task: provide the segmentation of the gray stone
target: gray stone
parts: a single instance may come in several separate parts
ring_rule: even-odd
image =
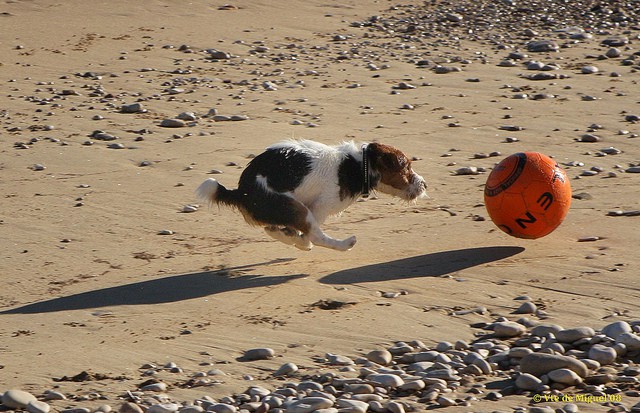
[[[141,103],[133,103],[131,104],[126,104],[121,106],[120,111],[121,113],[125,113],[129,114],[134,113],[140,113],[145,111]]]
[[[551,40],[540,40],[536,41],[532,41],[527,44],[527,50],[531,52],[554,52],[559,50],[559,45],[555,41]]]
[[[497,322],[493,324],[495,336],[501,338],[506,338],[515,337],[523,334],[527,330],[524,326],[518,323],[510,321],[505,321],[501,322]]]
[[[7,407],[11,409],[22,409],[26,408],[29,403],[37,400],[35,396],[28,392],[16,389],[12,389],[6,391],[2,396],[2,404]]]
[[[206,410],[201,406],[197,405],[193,405],[191,406],[186,406],[180,409],[179,412],[180,413],[202,413]]]
[[[579,327],[575,328],[567,329],[556,332],[555,336],[558,341],[562,343],[572,343],[581,339],[593,337],[595,333],[594,329],[590,327]]]
[[[288,376],[298,371],[298,367],[296,364],[292,363],[286,363],[282,365],[272,374],[277,377]]]
[[[321,409],[325,409],[330,408],[334,405],[333,401],[327,398],[321,397],[305,397],[299,400],[295,400],[289,403],[285,403],[287,413],[309,413]]]
[[[173,413],[178,411],[180,407],[180,405],[176,403],[157,403],[159,404],[154,404],[150,406],[149,407],[146,411],[146,413]]]
[[[386,407],[389,412],[392,413],[405,413],[405,409],[403,404],[399,402],[395,401],[390,401],[392,402],[387,403]]]
[[[130,402],[126,402],[120,407],[119,412],[120,413],[143,413],[143,410],[138,404]]]
[[[563,368],[569,369],[575,372],[581,377],[586,377],[588,373],[588,370],[585,364],[579,360],[568,356],[542,353],[532,353],[522,358],[520,364],[521,372],[533,374],[535,376],[539,377],[550,372],[550,371]]]
[[[351,399],[337,399],[336,402],[336,406],[341,410],[345,412],[352,413],[364,413],[369,409],[369,404],[363,401]]]
[[[622,321],[618,321],[607,325],[602,328],[601,332],[607,336],[617,340],[620,334],[624,333],[628,333],[632,332],[632,329],[628,322]]]
[[[558,325],[554,324],[541,324],[532,328],[530,332],[533,336],[544,337],[548,336],[550,334],[555,334],[559,331],[563,330],[564,328]]]
[[[598,362],[602,365],[606,365],[611,364],[615,361],[617,357],[617,353],[613,348],[609,347],[599,344],[595,344],[589,349],[588,356],[589,358]]]
[[[541,380],[537,377],[531,374],[527,373],[522,373],[516,378],[515,383],[518,388],[525,390],[534,391],[538,389],[543,384]]]
[[[29,402],[26,407],[26,410],[30,413],[47,413],[51,410],[50,405],[44,402],[36,400]]]
[[[640,350],[640,336],[630,332],[622,333],[618,336],[616,341],[625,345],[628,351]]]
[[[348,366],[354,364],[354,362],[350,357],[335,354],[327,353],[326,356],[327,360],[330,365]]]
[[[244,352],[243,360],[250,361],[259,360],[272,359],[275,355],[275,351],[270,348],[254,348],[248,350]]]
[[[146,385],[141,388],[142,391],[165,392],[167,389],[166,383],[160,382],[156,383],[154,383]]]
[[[209,412],[220,413],[235,413],[238,409],[233,405],[226,403],[215,403],[207,408],[208,413]]]
[[[366,357],[369,361],[385,366],[391,363],[392,359],[392,354],[387,350],[374,350],[369,352]]]
[[[537,310],[537,306],[533,303],[529,301],[525,301],[527,302],[522,303],[519,308],[514,311],[515,314],[532,314],[536,312]]]
[[[565,368],[553,370],[547,373],[548,377],[553,381],[558,383],[565,384],[571,386],[579,384],[582,382],[582,378],[575,372],[569,369]]]
[[[404,380],[397,375],[393,374],[370,374],[366,378],[370,381],[375,383],[383,387],[394,388],[404,384]]]
[[[161,127],[172,128],[176,128],[185,127],[186,123],[182,120],[178,119],[165,119],[161,121],[160,125]]]

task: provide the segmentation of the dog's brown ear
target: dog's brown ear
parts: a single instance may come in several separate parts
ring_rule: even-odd
[[[372,167],[377,170],[393,170],[397,171],[401,170],[410,163],[405,155],[399,150],[389,145],[373,142],[368,145],[367,152]]]

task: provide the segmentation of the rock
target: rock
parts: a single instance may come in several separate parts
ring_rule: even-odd
[[[208,407],[207,410],[208,412],[221,413],[235,413],[238,409],[233,405],[226,403],[217,403]]]
[[[494,336],[501,338],[506,338],[515,337],[523,334],[526,330],[525,326],[521,324],[515,322],[509,321],[505,321],[501,322],[493,323],[494,331]]]
[[[392,360],[392,353],[387,350],[373,350],[366,355],[366,357],[369,361],[385,366],[390,364]]]
[[[564,343],[571,343],[580,340],[580,339],[594,337],[595,333],[594,329],[590,327],[576,327],[578,328],[567,329],[556,332],[556,338],[559,342]]]
[[[273,375],[277,377],[288,376],[298,371],[298,367],[296,364],[292,363],[285,363],[279,367],[279,369],[274,372]]]
[[[623,333],[628,333],[632,332],[630,324],[625,321],[617,321],[607,325],[602,328],[602,333],[608,337],[610,337],[615,340]]]
[[[518,388],[525,390],[534,391],[538,389],[543,385],[542,380],[535,376],[531,374],[527,373],[522,373],[516,378],[515,383]]]
[[[126,402],[120,407],[119,412],[120,413],[143,413],[143,410],[138,404],[130,402]]]
[[[404,380],[397,375],[393,374],[370,374],[366,378],[370,381],[375,383],[383,387],[394,388],[404,384]]]
[[[529,42],[526,46],[528,51],[533,52],[555,52],[559,50],[559,45],[555,41],[551,40],[540,40],[536,41]]]
[[[50,410],[50,405],[44,402],[36,400],[29,402],[26,407],[26,410],[30,413],[48,413]]]
[[[180,407],[180,405],[176,403],[157,403],[159,404],[154,404],[150,406],[149,407],[146,411],[146,413],[173,413],[178,411]]]
[[[600,72],[598,71],[600,70],[596,67],[591,65],[588,65],[581,68],[581,73],[584,74],[592,74]]]
[[[534,314],[537,310],[537,306],[533,303],[529,301],[525,301],[527,302],[522,303],[519,308],[514,311],[514,314]]]
[[[35,396],[28,392],[16,389],[6,390],[1,399],[3,405],[11,409],[22,409],[26,408],[29,403],[37,400]]]
[[[120,111],[122,113],[130,114],[135,113],[139,113],[146,112],[141,103],[134,103],[130,104],[126,104],[121,106]]]
[[[348,366],[354,364],[354,362],[351,358],[344,356],[335,354],[327,353],[326,356],[327,360],[330,365]]]
[[[565,368],[553,370],[547,373],[548,377],[553,381],[558,383],[565,384],[571,386],[579,384],[582,382],[582,378],[572,370]]]
[[[609,347],[599,344],[594,344],[589,350],[588,354],[588,358],[594,360],[598,362],[602,365],[606,365],[611,364],[615,361],[617,357],[617,353],[613,348]]]
[[[541,324],[534,327],[530,331],[533,336],[541,337],[545,337],[551,334],[555,335],[558,331],[563,330],[563,327],[555,324]]]
[[[353,399],[337,399],[336,402],[336,407],[338,407],[340,411],[347,413],[365,413],[368,409],[370,405],[366,402],[362,401]]]
[[[214,49],[208,49],[207,52],[208,53],[210,58],[216,60],[224,60],[229,59],[232,57],[229,53],[221,51]]]
[[[182,120],[178,119],[165,119],[161,121],[160,125],[161,127],[172,128],[178,128],[185,127],[186,123]]]
[[[242,359],[246,361],[263,360],[273,358],[275,355],[275,351],[270,348],[254,348],[246,351],[243,356]]]
[[[331,408],[335,402],[327,398],[321,397],[305,397],[299,400],[295,400],[289,404],[285,404],[287,413],[309,413],[313,412],[317,410]]]
[[[588,373],[588,370],[585,364],[579,360],[568,356],[542,353],[532,353],[522,358],[520,364],[521,373],[529,373],[539,377],[553,370],[565,368],[573,371],[581,377],[586,377]]]
[[[436,400],[436,402],[439,406],[444,407],[448,407],[455,406],[457,405],[456,401],[448,397],[442,396],[438,396]]]
[[[157,382],[159,383],[154,383],[146,385],[141,388],[142,391],[163,392],[167,391],[167,387],[166,383],[162,382]]]
[[[180,408],[179,413],[202,413],[206,410],[201,406],[197,405],[189,405],[191,406],[187,406]]]
[[[626,332],[618,335],[616,342],[624,344],[626,346],[627,350],[631,351],[640,350],[640,336],[630,332]]]
[[[389,412],[392,413],[405,413],[405,409],[403,404],[399,402],[395,401],[390,401],[392,402],[387,403],[386,407]]]

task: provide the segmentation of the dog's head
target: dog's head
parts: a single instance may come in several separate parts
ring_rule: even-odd
[[[412,168],[411,161],[403,152],[391,146],[375,142],[369,144],[366,149],[367,154],[370,164],[370,170],[375,179],[373,181],[373,188],[387,194],[401,198],[408,201],[412,201],[419,197],[425,196],[427,185],[423,177],[414,172]]]

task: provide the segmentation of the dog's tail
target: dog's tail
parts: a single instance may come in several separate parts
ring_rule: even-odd
[[[213,178],[207,178],[196,190],[196,194],[198,198],[210,204],[222,204],[237,207],[237,201],[234,195],[237,190],[229,190]]]

